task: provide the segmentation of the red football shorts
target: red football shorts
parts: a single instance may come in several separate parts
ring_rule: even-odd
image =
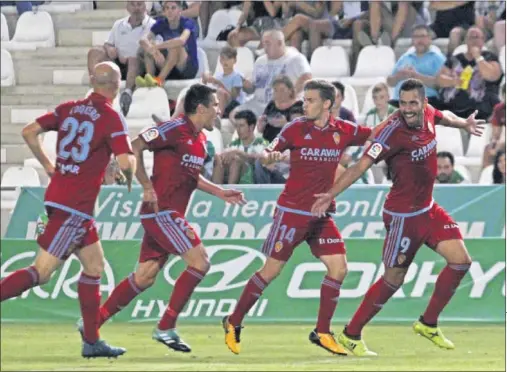
[[[48,216],[48,222],[43,233],[38,236],[37,241],[41,248],[56,257],[62,260],[66,259],[76,250],[87,246],[97,242],[99,238],[94,220],[85,218],[82,216],[64,211],[56,208],[47,208]]]
[[[181,213],[174,211],[163,211],[156,215],[142,216],[142,224],[145,231],[142,242],[139,262],[145,262],[149,260],[155,260],[159,262],[160,268],[164,265],[170,254],[181,255],[202,242],[199,237]]]
[[[462,240],[463,238],[458,226],[445,210],[435,203],[434,203],[430,210],[414,216],[403,214],[389,214],[384,212],[383,217],[384,223],[387,231],[383,249],[383,261],[386,267],[407,267],[411,264],[416,253],[423,244],[425,244],[434,250],[438,243],[442,241],[457,239]]]
[[[345,245],[338,229],[332,217],[317,218],[310,215],[304,215],[286,211],[277,207],[275,212],[273,224],[263,245],[262,250],[265,255],[284,262],[288,261],[296,247],[305,240],[310,247],[313,255],[317,258],[324,255],[342,254],[346,253]]]

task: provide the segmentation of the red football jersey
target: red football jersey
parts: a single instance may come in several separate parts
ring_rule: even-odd
[[[94,205],[101,186],[106,168],[111,158],[111,154],[119,155],[132,152],[126,122],[122,115],[113,108],[111,102],[101,95],[92,93],[89,97],[78,101],[70,101],[57,106],[55,110],[35,119],[45,131],[58,131],[57,142],[57,155],[54,175],[51,179],[45,194],[45,205],[65,210],[72,213],[81,212],[82,216],[90,219],[93,215]]]
[[[161,210],[175,210],[184,215],[188,202],[192,193],[197,187],[200,173],[206,157],[206,137],[202,132],[198,132],[188,117],[183,115],[143,131],[139,136],[147,145],[149,149],[154,152],[154,167],[151,179],[158,198],[158,205]],[[141,210],[142,215],[150,214],[154,212],[148,205],[144,204]]]
[[[285,187],[278,200],[279,207],[283,210],[301,214],[310,215],[311,207],[315,200],[314,194],[327,192],[334,182],[335,173],[343,152],[347,146],[359,146],[364,144],[371,134],[371,129],[343,120],[331,118],[327,126],[323,128],[316,127],[313,121],[303,117],[295,120],[285,126],[269,146],[267,151],[281,151],[290,150],[290,172]],[[333,212],[335,208],[334,200],[329,211]]]
[[[435,132],[435,126],[443,116],[442,112],[429,105],[424,110],[423,128],[417,129],[412,129],[407,126],[399,111],[393,114],[381,130],[377,133],[376,137],[365,154],[377,162],[385,160],[391,172],[393,184],[384,206],[385,212],[410,213],[418,214],[431,206],[434,183],[437,173],[437,144]]]

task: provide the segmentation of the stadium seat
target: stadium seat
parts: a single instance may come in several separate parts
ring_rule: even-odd
[[[349,58],[344,48],[340,46],[320,46],[312,53],[310,65],[313,77],[316,78],[337,77],[350,76]]]
[[[56,158],[56,153],[57,137],[58,133],[55,131],[50,131],[45,133],[42,142],[42,146],[51,161],[54,161]],[[29,158],[24,160],[24,167],[31,167],[37,169],[42,169],[42,166],[36,158]]]
[[[15,71],[13,62],[11,54],[6,49],[1,49],[1,62],[0,69],[1,81],[0,85],[3,87],[15,85]]]
[[[395,52],[389,46],[374,46],[370,45],[363,48],[359,54],[355,72],[353,76],[359,78],[364,78],[387,77],[392,71],[396,62]]]
[[[460,130],[456,128],[446,127],[438,125],[436,127],[437,151],[447,151],[451,153],[456,157],[463,156],[464,153],[463,148],[463,144],[461,136]]]
[[[207,55],[205,51],[202,48],[198,47],[198,61],[199,65],[198,72],[196,78],[192,79],[178,80],[168,80],[164,83],[164,87],[167,92],[168,98],[172,98],[177,95],[181,89],[196,83],[200,82],[202,75],[205,71],[209,71],[209,65]]]
[[[506,47],[504,44],[501,49],[499,55],[500,64],[501,64],[503,72],[505,73],[506,69]]]
[[[139,88],[134,91],[132,99],[132,104],[126,118],[129,119],[135,119],[148,118],[151,120],[152,113],[164,120],[169,120],[170,114],[169,105],[167,95],[164,89],[158,87],[156,88]]]
[[[24,12],[19,18],[17,22],[15,33],[11,41],[2,42],[2,47],[11,50],[33,50],[39,47],[49,48],[50,47],[55,47],[55,34],[53,22],[50,14],[45,11],[39,11],[35,12]]]
[[[254,66],[254,54],[249,48],[245,47],[241,47],[237,48],[237,58],[237,62],[234,68],[241,73],[242,73],[245,78],[249,79],[253,78],[252,77]],[[218,56],[216,65],[215,74],[223,72],[222,66],[219,62],[219,56]]]
[[[223,151],[224,147],[221,132],[217,128],[213,128],[212,132],[203,129],[202,133],[204,133],[207,139],[214,145],[216,153],[220,153]]]
[[[467,167],[463,165],[459,164],[455,164],[454,169],[457,172],[461,175],[464,179],[463,183],[470,184],[468,183],[472,183],[472,179],[471,174]]]
[[[2,163],[2,164],[7,162],[7,151],[6,149],[2,147],[0,151],[0,163]]]
[[[227,41],[222,41],[220,42],[216,40],[219,33],[229,25],[235,26],[236,24],[234,22],[233,17],[231,17],[231,12],[223,9],[220,9],[213,13],[211,17],[208,29],[208,32],[204,40],[198,44],[203,47],[210,48],[217,48],[226,45]]]
[[[368,89],[365,95],[360,116],[364,118],[369,110],[375,107],[372,96],[372,92],[375,85],[376,84],[382,82],[386,82],[386,79],[382,78],[379,78],[378,81],[371,85]],[[389,87],[389,94],[391,98],[394,90],[393,87]]]
[[[345,92],[344,93],[345,97],[342,103],[342,106],[352,111],[352,112],[356,118],[358,117],[359,113],[359,106],[356,92],[352,85],[344,83],[343,84],[345,88]]]
[[[489,185],[493,184],[493,173],[494,165],[489,165],[482,170],[480,176],[479,181],[478,183],[482,185]]]
[[[4,172],[1,182],[2,188],[6,187],[10,188],[14,187],[17,189],[11,190],[1,190],[1,198],[2,208],[6,209],[6,205],[13,208],[19,196],[20,191],[19,187],[26,186],[42,186],[37,171],[31,167],[10,167]]]
[[[9,41],[10,38],[8,25],[7,22],[5,15],[2,13],[0,13],[0,40],[3,41]]]
[[[485,148],[489,141],[488,130],[486,129],[481,137],[475,136],[471,136],[466,153],[466,157],[470,157],[470,158],[474,157],[482,159],[483,153]],[[489,123],[488,125],[490,128],[491,126]]]

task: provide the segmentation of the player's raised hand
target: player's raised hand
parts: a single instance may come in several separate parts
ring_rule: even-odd
[[[263,164],[265,165],[269,165],[280,161],[282,158],[282,153],[278,151],[275,151],[271,152],[267,152],[263,160]]]
[[[311,210],[312,215],[318,217],[325,217],[328,209],[333,199],[333,196],[329,193],[322,193],[318,194],[315,194],[316,200],[313,204]]]
[[[221,195],[220,196],[223,201],[233,204],[245,204],[246,202],[243,192],[239,191],[240,190],[229,189],[225,189]]]
[[[143,202],[144,202],[150,205],[156,214],[158,214],[159,213],[158,200],[156,193],[154,189],[144,189],[143,196]]]
[[[483,132],[485,128],[485,120],[477,119],[476,120],[476,116],[479,110],[475,110],[466,120],[467,126],[466,124],[465,130],[469,133],[476,136],[482,136]]]

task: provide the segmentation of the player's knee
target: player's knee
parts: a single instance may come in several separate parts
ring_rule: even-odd
[[[385,272],[383,276],[384,280],[388,283],[394,287],[400,287],[403,285],[405,276],[407,271],[406,269],[388,268]]]
[[[144,273],[140,275],[136,273],[134,277],[135,277],[135,283],[138,287],[142,289],[146,289],[150,287],[154,284],[156,277],[156,275],[149,275],[145,273]]]
[[[42,267],[43,266],[34,265],[36,272],[37,270],[38,278],[38,285],[43,285],[47,283],[50,279],[53,272],[53,271],[48,268]]]
[[[140,264],[134,275],[134,280],[136,285],[140,288],[145,289],[151,287],[154,283],[157,275],[160,269],[160,267],[157,261],[148,261]]]
[[[207,273],[210,269],[211,264],[210,263],[209,259],[206,257],[204,257],[194,261],[191,266],[203,273]]]
[[[100,277],[102,274],[104,270],[104,260],[102,259],[98,259],[93,262],[88,264],[83,268],[83,272],[87,275],[95,277]]]

